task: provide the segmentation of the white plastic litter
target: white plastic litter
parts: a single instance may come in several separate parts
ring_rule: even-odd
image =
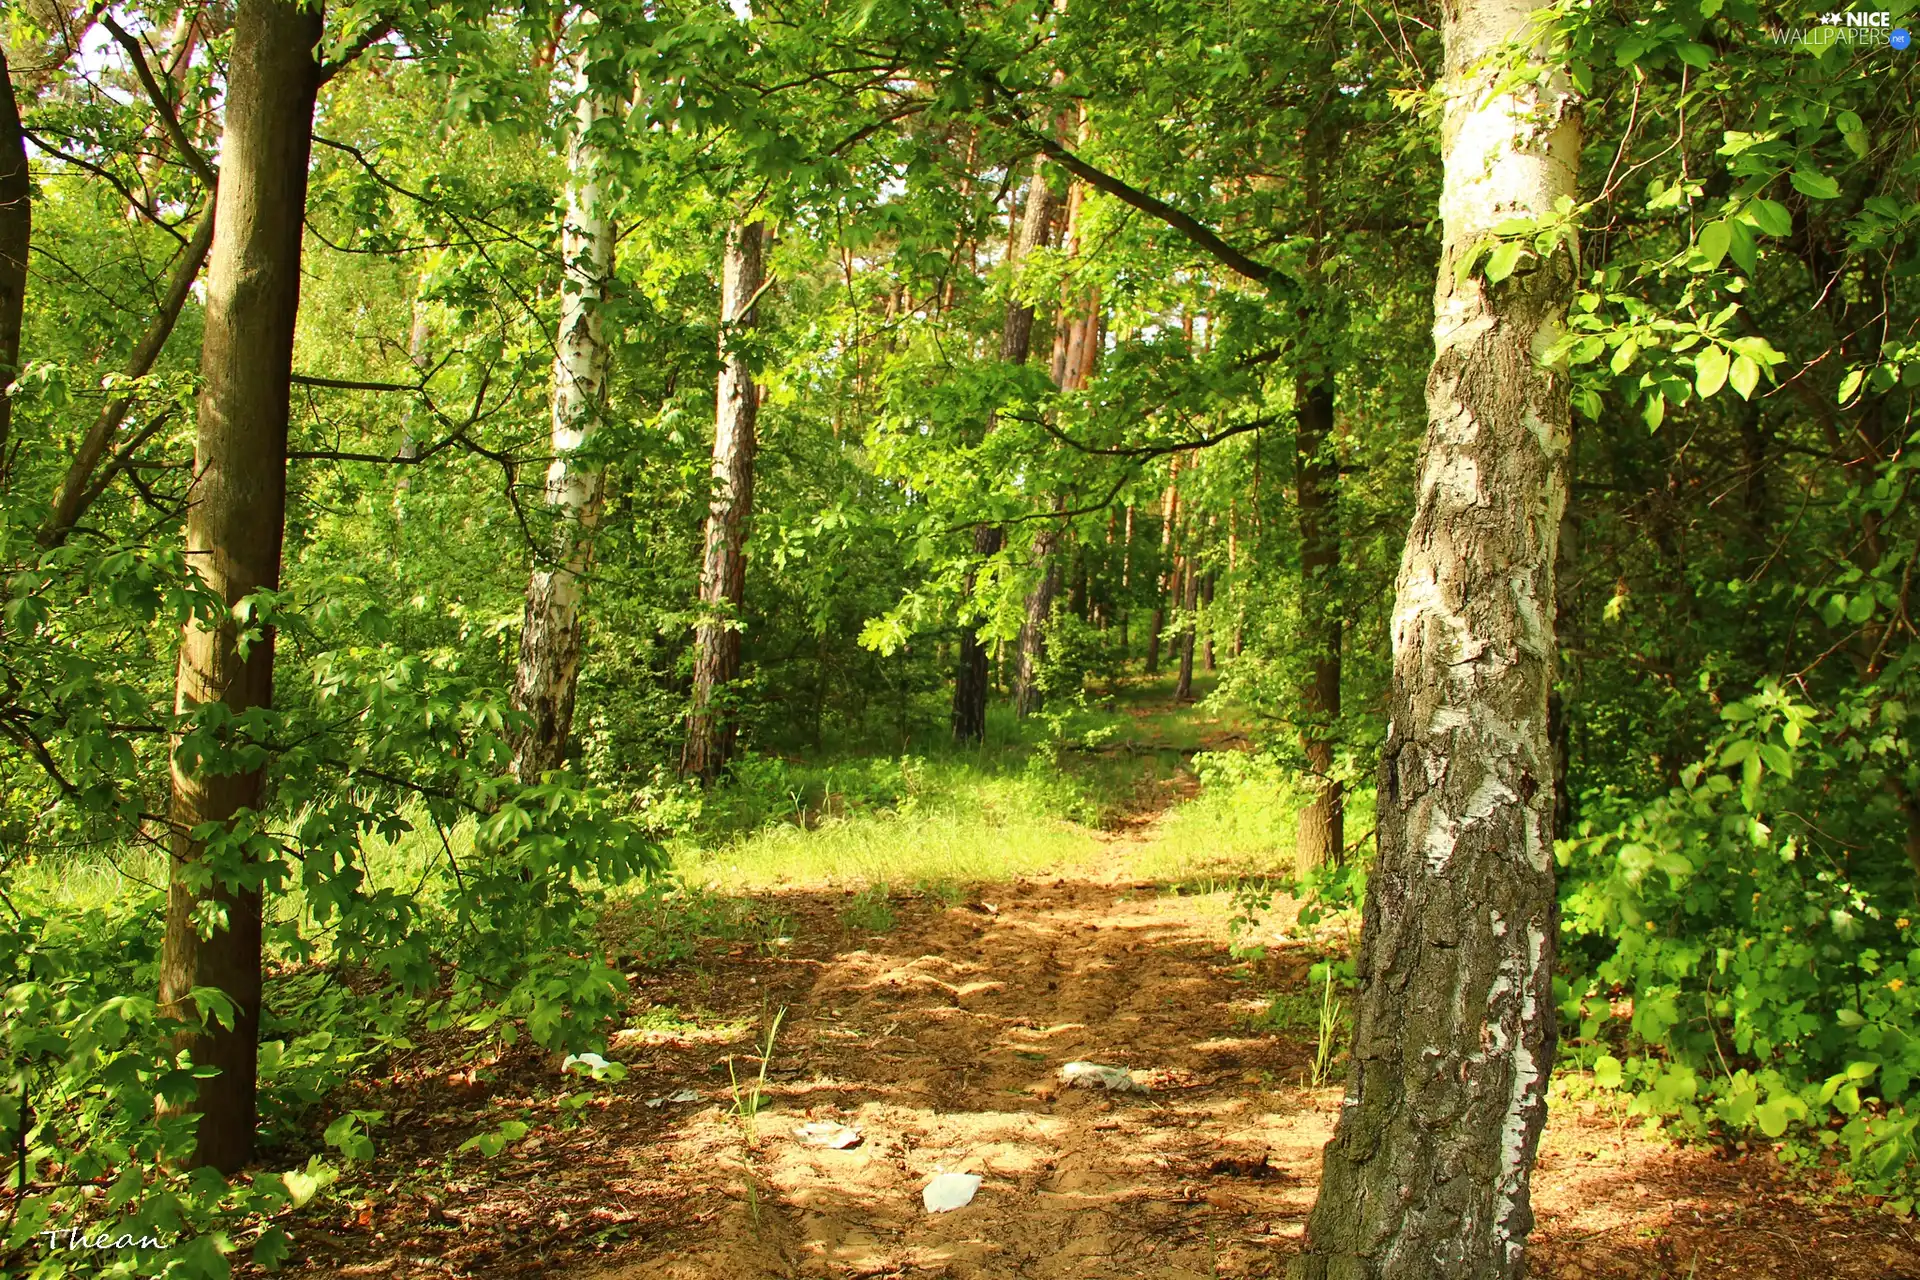
[[[958,1173],[942,1173],[933,1178],[923,1190],[923,1203],[927,1211],[935,1213],[950,1211],[965,1206],[972,1200],[982,1181],[981,1175]]]
[[[863,1137],[858,1130],[835,1122],[822,1121],[806,1123],[795,1128],[794,1135],[804,1144],[835,1149],[847,1149],[860,1143]]]
[[[1069,1087],[1095,1088],[1118,1092],[1148,1092],[1148,1086],[1136,1080],[1131,1072],[1121,1067],[1079,1061],[1066,1064],[1059,1073],[1062,1081]]]
[[[659,1096],[646,1100],[645,1105],[650,1108],[657,1109],[669,1104],[681,1104],[699,1101],[701,1096],[697,1091],[690,1089],[683,1089],[672,1094]]]

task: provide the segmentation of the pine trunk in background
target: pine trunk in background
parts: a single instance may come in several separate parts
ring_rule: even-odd
[[[1556,925],[1552,849],[1554,763],[1547,706],[1555,661],[1555,567],[1570,435],[1567,372],[1538,363],[1560,335],[1577,271],[1571,243],[1526,261],[1501,283],[1455,269],[1506,220],[1552,215],[1557,200],[1576,198],[1580,134],[1574,96],[1560,67],[1515,75],[1500,52],[1531,29],[1534,0],[1466,0],[1443,8],[1446,106],[1442,133],[1444,246],[1436,283],[1435,353],[1414,515],[1396,585],[1390,729],[1378,780],[1379,854],[1369,882],[1357,963],[1360,985],[1348,1086],[1302,1252],[1289,1267],[1294,1280],[1512,1280],[1522,1275],[1531,1217],[1530,1180],[1557,1040],[1552,982]]]
[[[1338,464],[1332,452],[1335,388],[1332,382],[1302,377],[1295,385],[1296,422],[1295,453],[1296,510],[1301,551],[1303,628],[1307,640],[1308,668],[1300,689],[1300,743],[1313,779],[1310,799],[1297,817],[1296,870],[1300,876],[1339,859],[1344,847],[1344,800],[1342,783],[1333,776],[1333,728],[1340,717],[1342,621],[1338,582],[1341,548],[1338,509]]]
[[[601,313],[613,267],[615,235],[599,173],[601,156],[590,134],[594,124],[609,113],[611,105],[583,85],[570,147],[567,204],[562,241],[565,269],[551,403],[552,460],[546,478],[546,502],[557,513],[553,540],[544,564],[537,564],[529,578],[512,705],[530,718],[515,740],[515,775],[529,782],[562,765],[570,732],[583,640],[583,603],[602,491],[600,466],[575,457],[589,443],[604,408],[609,361]]]
[[[1193,681],[1199,585],[1199,575],[1192,546],[1188,545],[1183,557],[1178,577],[1180,588],[1177,604],[1176,624],[1179,629],[1177,642],[1179,650],[1178,673],[1174,695],[1176,702],[1193,702]],[[1191,544],[1192,534],[1189,528],[1187,541]]]
[[[989,688],[988,650],[976,627],[962,623],[951,717],[954,739],[959,742],[984,741]],[[1009,268],[1016,271],[1034,249],[1045,244],[1057,202],[1046,179],[1044,158],[1036,156],[1021,222],[1009,245]],[[1022,302],[1017,292],[1006,302],[999,356],[1006,363],[1025,364],[1030,353],[1034,308]],[[999,526],[981,524],[973,530],[974,559],[984,561],[1002,550],[1005,534]],[[970,597],[975,582],[970,572],[965,583]]]
[[[31,228],[31,190],[24,136],[4,50],[0,48],[0,479],[7,473],[11,420],[11,401],[5,390],[19,369]]]
[[[1161,522],[1161,567],[1155,579],[1155,602],[1149,618],[1148,648],[1145,663],[1145,674],[1157,675],[1161,645],[1161,634],[1165,625],[1165,605],[1168,595],[1178,589],[1177,564],[1173,555],[1175,523],[1178,512],[1178,478],[1180,470],[1180,454],[1176,453],[1169,458],[1169,480],[1163,495]]]
[[[1214,597],[1216,581],[1216,574],[1210,571],[1203,576],[1200,594],[1199,609],[1210,618]],[[1202,643],[1203,651],[1202,664],[1204,670],[1210,673],[1217,670],[1214,634],[1210,624],[1206,630]]]
[[[234,18],[232,59],[220,153],[223,167],[206,300],[192,501],[187,518],[188,561],[206,585],[233,606],[251,593],[279,585],[285,504],[290,383],[313,110],[319,79],[314,53],[323,28],[319,11],[274,0],[241,0]],[[178,751],[172,760],[169,894],[160,968],[160,1004],[171,1015],[190,1018],[194,988],[219,988],[234,1004],[233,1025],[182,1036],[195,1064],[217,1067],[220,1075],[201,1084],[195,1163],[230,1173],[247,1162],[252,1153],[262,970],[262,904],[258,876],[228,856],[209,869],[207,844],[193,835],[208,823],[224,824],[262,803],[262,771],[223,751],[195,760]],[[234,715],[272,704],[274,646],[271,632],[242,649],[238,627],[230,619],[213,628],[193,623],[183,631],[176,672],[176,710],[220,702]],[[224,912],[225,924],[203,937],[193,916],[203,904]]]
[[[1047,521],[1033,539],[1033,557],[1041,572],[1025,603],[1023,624],[1019,634],[1014,696],[1016,714],[1023,718],[1039,710],[1043,700],[1038,680],[1045,660],[1046,632],[1062,577],[1057,559],[1062,543],[1062,528]],[[1097,353],[1099,326],[1098,295],[1096,291],[1082,301],[1082,312],[1073,316],[1063,307],[1057,329],[1051,369],[1056,386],[1064,392],[1083,388],[1090,379]],[[1075,243],[1082,187],[1076,183],[1070,193],[1066,236],[1071,248]],[[1054,510],[1064,510],[1066,503],[1056,498]]]
[[[1033,555],[1040,569],[1040,579],[1027,595],[1022,626],[1019,635],[1013,696],[1016,715],[1023,718],[1039,710],[1043,700],[1039,679],[1044,658],[1046,629],[1060,580],[1057,558],[1061,537],[1060,530],[1048,521],[1033,539]]]
[[[741,647],[738,614],[744,597],[746,541],[752,506],[758,393],[741,340],[756,321],[756,302],[764,281],[765,227],[758,221],[728,229],[722,289],[722,358],[712,459],[712,493],[706,528],[700,592],[700,619],[696,625],[692,703],[681,765],[683,773],[711,784],[730,758],[736,733],[736,720],[725,703],[727,686],[739,676]]]

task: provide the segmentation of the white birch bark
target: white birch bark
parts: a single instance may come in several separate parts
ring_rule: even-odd
[[[530,575],[514,692],[514,706],[531,718],[515,743],[515,774],[528,781],[562,765],[570,729],[583,635],[582,607],[601,495],[600,466],[581,457],[604,413],[610,357],[601,315],[613,269],[614,231],[601,174],[602,158],[590,135],[594,124],[611,114],[615,105],[603,95],[585,91],[584,72],[579,72],[581,95],[569,151],[569,177],[562,240],[565,268],[551,402],[551,461],[546,478],[546,502],[557,516],[551,549]]]
[[[1556,1039],[1551,982],[1556,927],[1551,841],[1555,770],[1547,713],[1554,660],[1554,573],[1570,436],[1567,372],[1544,362],[1562,329],[1578,267],[1569,243],[1494,284],[1478,271],[1458,280],[1455,266],[1509,219],[1551,216],[1559,199],[1575,195],[1581,137],[1575,97],[1563,73],[1533,49],[1534,75],[1510,76],[1510,44],[1532,31],[1532,0],[1451,0],[1445,7],[1444,250],[1436,287],[1435,358],[1427,389],[1429,420],[1393,619],[1392,719],[1378,783],[1379,857],[1369,884],[1358,964],[1361,986],[1348,1090],[1294,1278],[1515,1280],[1523,1274],[1531,1177]]]

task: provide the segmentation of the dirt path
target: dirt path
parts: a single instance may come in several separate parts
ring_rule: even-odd
[[[380,1162],[395,1174],[346,1215],[299,1233],[306,1274],[512,1276],[541,1272],[608,1280],[785,1280],[789,1277],[1127,1277],[1278,1276],[1297,1247],[1339,1091],[1303,1088],[1312,1033],[1254,1030],[1262,989],[1301,982],[1311,957],[1302,945],[1279,949],[1256,975],[1228,955],[1221,902],[1111,878],[1002,885],[971,901],[897,900],[888,932],[850,932],[843,892],[790,893],[766,903],[792,923],[790,947],[748,947],[643,983],[640,1006],[698,1012],[697,1025],[634,1030],[616,1046],[632,1075],[577,1112],[553,1101],[559,1075],[534,1054],[508,1059],[473,1078],[406,1072],[378,1087],[389,1114]],[[1536,1183],[1536,1275],[1555,1277],[1797,1277],[1843,1280],[1920,1277],[1920,1252],[1909,1227],[1883,1215],[1823,1207],[1776,1176],[1770,1158],[1667,1148],[1582,1103],[1555,1107]],[[726,1062],[751,1075],[754,1023],[787,1008],[769,1064],[770,1104],[749,1127],[734,1113]],[[1119,1097],[1059,1088],[1058,1067],[1079,1058],[1150,1071],[1151,1093]],[[939,1216],[922,1209],[919,1192],[931,1175],[955,1170],[983,1177],[973,1204]],[[533,1133],[492,1161],[452,1152],[462,1139],[518,1115]],[[845,1152],[806,1147],[791,1132],[806,1120],[837,1120],[861,1130],[862,1144]],[[648,1103],[687,1090],[694,1101]]]

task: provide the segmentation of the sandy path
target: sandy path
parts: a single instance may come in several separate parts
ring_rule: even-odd
[[[634,1033],[618,1043],[634,1074],[575,1114],[556,1104],[553,1064],[525,1053],[472,1076],[400,1073],[375,1095],[390,1112],[371,1192],[344,1217],[297,1232],[306,1274],[499,1276],[560,1273],[602,1280],[786,1280],[790,1277],[1187,1277],[1280,1275],[1298,1243],[1339,1091],[1303,1088],[1312,1033],[1268,1034],[1250,1029],[1261,991],[1303,981],[1307,949],[1283,947],[1254,972],[1228,956],[1221,903],[1121,881],[1069,880],[998,886],[973,903],[896,900],[897,925],[884,935],[848,932],[842,892],[787,893],[767,905],[792,920],[795,945],[771,954],[750,946],[644,982],[639,1001],[743,1025],[788,1008],[769,1066],[771,1103],[750,1128],[733,1114],[726,1060],[753,1074],[751,1032]],[[1770,1159],[1669,1148],[1580,1103],[1555,1108],[1535,1185],[1540,1218],[1533,1273],[1551,1277],[1781,1277],[1853,1280],[1920,1278],[1920,1255],[1909,1227],[1883,1215],[1825,1207],[1777,1176]],[[1116,1097],[1057,1087],[1056,1069],[1081,1058],[1153,1072],[1150,1094]],[[977,1172],[984,1181],[972,1205],[940,1216],[922,1210],[919,1189],[938,1171]],[[465,1136],[517,1115],[535,1125],[531,1136],[491,1162],[451,1152]],[[831,1118],[859,1128],[865,1141],[847,1152],[804,1147],[791,1136],[795,1124]],[[686,1088],[697,1100],[649,1107],[646,1100]]]

